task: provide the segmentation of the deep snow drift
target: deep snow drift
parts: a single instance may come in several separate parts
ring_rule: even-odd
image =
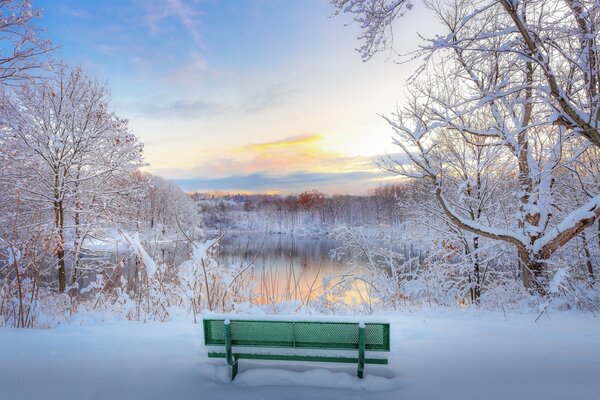
[[[459,312],[422,311],[417,313],[399,313],[386,317],[392,322],[392,350],[388,367],[367,365],[365,380],[355,378],[355,365],[241,360],[240,373],[234,382],[228,382],[228,371],[224,360],[208,359],[202,343],[202,325],[181,321],[142,324],[130,322],[79,323],[48,330],[28,330],[0,329],[0,399],[108,399],[261,399],[424,399],[596,399],[600,390],[600,319],[587,314],[551,313],[534,322],[536,315],[509,315],[506,322],[502,314]]]

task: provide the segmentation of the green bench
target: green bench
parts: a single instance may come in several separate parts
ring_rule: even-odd
[[[387,356],[390,349],[390,323],[380,322],[366,322],[289,319],[268,319],[261,317],[254,319],[244,316],[220,317],[207,317],[203,319],[204,342],[208,349],[208,358],[225,358],[231,368],[230,373],[231,381],[237,376],[239,359],[353,363],[357,363],[357,376],[363,379],[365,364],[388,364]]]

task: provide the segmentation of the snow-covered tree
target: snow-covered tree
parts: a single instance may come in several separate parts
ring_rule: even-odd
[[[13,173],[15,190],[21,192],[23,200],[43,204],[52,215],[58,271],[59,290],[64,292],[67,282],[65,272],[65,244],[67,230],[71,234],[76,254],[90,228],[103,219],[116,217],[114,212],[127,205],[127,200],[136,196],[138,188],[130,178],[142,163],[142,145],[130,131],[126,120],[120,118],[109,110],[109,94],[106,85],[89,77],[80,68],[72,69],[61,67],[54,76],[39,83],[27,82],[13,92],[5,92],[1,98],[0,121],[2,128],[0,142],[6,150],[6,165]]]
[[[200,217],[196,205],[190,196],[189,196],[181,189],[175,183],[154,175],[144,174],[143,178],[148,186],[146,194],[140,203],[138,221],[146,224],[148,229],[168,229],[172,231],[182,229],[191,235],[195,228],[199,227]]]
[[[600,147],[600,37],[600,2],[596,0],[458,0],[437,1],[423,0],[423,4],[434,11],[446,29],[445,36],[428,40],[414,55],[429,60],[432,54],[449,51],[472,57],[484,62],[491,56],[499,56],[509,54],[514,58],[528,62],[532,69],[537,69],[543,82],[532,88],[553,113],[551,119],[553,123],[567,127]],[[393,47],[393,27],[397,19],[410,11],[416,0],[331,0],[338,13],[350,13],[363,30],[359,37],[364,43],[359,49],[364,61],[368,60],[376,53]]]
[[[13,85],[24,79],[29,78],[46,63],[42,56],[49,52],[52,48],[51,44],[47,41],[39,38],[39,29],[33,25],[33,21],[41,16],[41,11],[32,8],[31,0],[0,0],[0,85]]]
[[[598,42],[600,14],[600,1],[584,2],[565,0],[541,1],[482,0],[452,0],[444,2],[424,2],[445,30],[445,35],[428,41],[412,55],[425,60],[411,86],[408,101],[394,115],[386,118],[398,135],[395,142],[411,162],[387,162],[387,170],[413,178],[426,179],[433,185],[435,198],[446,216],[457,227],[478,236],[511,244],[517,250],[524,286],[544,290],[543,275],[551,256],[600,218],[600,195],[596,190],[582,203],[558,204],[556,184],[590,147],[600,145],[599,69]],[[514,180],[513,190],[504,194],[504,201],[519,205],[510,221],[489,218],[473,219],[468,205],[472,201],[464,197],[464,188],[473,187],[472,182],[454,171],[460,161],[446,159],[438,148],[451,137],[460,146],[475,144],[497,148],[497,158],[506,160],[515,172],[502,175],[505,180]],[[333,0],[339,11],[352,13],[361,25],[364,44],[360,50],[364,59],[368,60],[378,51],[391,47],[393,22],[413,5],[408,0]],[[455,184],[456,177],[463,183]],[[497,170],[490,174],[503,174]]]

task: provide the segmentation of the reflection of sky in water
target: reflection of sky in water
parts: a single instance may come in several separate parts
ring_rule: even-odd
[[[248,234],[228,234],[221,241],[220,258],[223,263],[244,266],[249,264],[256,258],[253,265],[254,269],[253,279],[256,292],[261,294],[260,298],[255,300],[261,303],[295,300],[304,300],[308,297],[315,299],[323,293],[323,278],[329,275],[332,277],[331,285],[335,285],[339,280],[335,278],[347,270],[346,260],[332,260],[331,252],[340,245],[333,239],[321,237],[250,233]],[[342,297],[345,302],[360,301],[362,297],[366,295],[364,284],[355,284],[351,290]]]

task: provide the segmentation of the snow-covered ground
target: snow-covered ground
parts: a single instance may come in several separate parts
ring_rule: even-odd
[[[441,399],[512,399],[597,399],[600,393],[600,319],[587,314],[553,312],[535,322],[536,314],[509,315],[507,322],[502,314],[459,312],[422,311],[388,316],[392,324],[392,349],[389,366],[367,366],[365,380],[355,378],[355,365],[241,360],[240,373],[234,382],[228,382],[228,371],[224,360],[208,359],[202,344],[201,325],[183,321],[144,324],[129,322],[79,323],[48,330],[28,330],[0,329],[0,399],[14,400],[25,399],[105,399],[109,400],[128,399],[278,399]]]

